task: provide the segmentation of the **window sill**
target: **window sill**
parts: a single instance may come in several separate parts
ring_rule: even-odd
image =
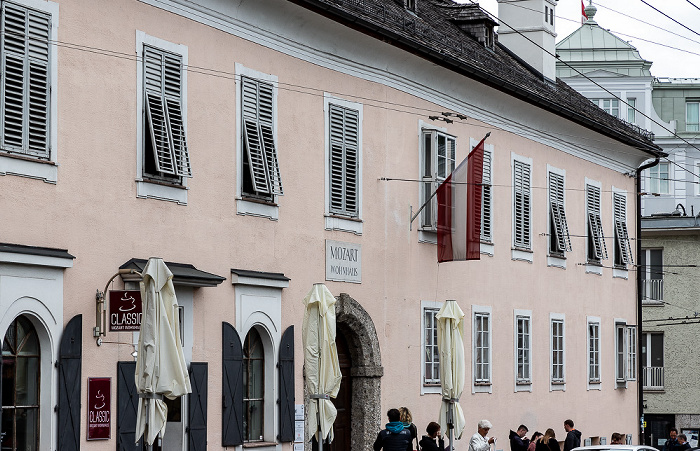
[[[57,171],[58,165],[54,162],[18,155],[0,152],[0,175],[12,175],[25,177],[40,180],[49,183],[57,184]]]
[[[441,385],[437,384],[438,385],[432,384],[422,384],[421,387],[421,395],[428,394],[440,394],[441,392]]]
[[[259,448],[276,447],[278,443],[272,442],[250,442],[248,443],[243,443],[242,446],[244,449],[247,448],[255,448],[255,449]]]
[[[565,391],[566,389],[566,383],[562,381],[550,381],[550,392],[553,391]]]
[[[352,218],[335,215],[325,215],[325,230],[333,230],[353,233],[356,235],[361,236],[363,232],[363,221],[358,218]]]
[[[492,384],[489,382],[474,382],[472,385],[472,393],[492,393]]]
[[[485,242],[483,240],[480,244],[480,253],[483,254],[493,257],[494,256],[495,246],[492,242]]]
[[[170,184],[158,181],[143,179],[137,179],[137,198],[148,198],[175,202],[180,205],[187,205],[187,192],[188,190],[186,186]]]
[[[533,258],[534,252],[531,250],[525,250],[516,248],[512,248],[512,260],[520,261],[524,261],[529,263],[533,263]]]
[[[238,215],[251,216],[266,218],[272,220],[277,221],[279,217],[279,206],[276,204],[250,199],[243,199],[239,198],[236,201]]]
[[[553,254],[549,254],[547,258],[547,263],[548,267],[554,267],[564,269],[566,269],[567,265],[567,261],[565,256],[561,256]]]
[[[600,380],[595,380],[593,381],[589,380],[587,386],[587,390],[602,390],[602,384]]]
[[[627,268],[623,268],[622,267],[618,268],[613,268],[613,278],[619,278],[627,280],[629,278],[628,276],[628,272]]]
[[[424,243],[437,245],[437,234],[435,231],[425,230],[419,230],[419,243]]]
[[[599,263],[595,263],[587,262],[585,266],[585,272],[588,273],[597,275],[602,276],[603,272],[602,265]]]
[[[642,305],[645,307],[663,307],[666,303],[662,300],[642,300]]]
[[[532,392],[532,381],[516,381],[514,392]]]

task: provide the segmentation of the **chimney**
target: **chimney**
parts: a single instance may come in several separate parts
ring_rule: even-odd
[[[556,81],[555,50],[555,7],[558,0],[497,0],[499,22],[498,41],[539,72],[547,79]]]

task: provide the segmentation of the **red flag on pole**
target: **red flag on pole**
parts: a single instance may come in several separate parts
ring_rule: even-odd
[[[582,24],[585,23],[585,22],[588,18],[587,14],[585,12],[585,7],[584,2],[585,1],[581,0],[581,15],[582,13],[581,22]]]
[[[438,262],[470,260],[480,260],[480,243],[484,147],[485,137],[469,154],[450,175],[437,189],[438,216],[437,220]]]

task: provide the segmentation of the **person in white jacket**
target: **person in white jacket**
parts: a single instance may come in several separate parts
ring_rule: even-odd
[[[468,451],[490,451],[490,445],[497,440],[493,437],[487,437],[488,432],[492,428],[492,424],[487,420],[483,420],[479,421],[478,426],[478,431],[471,438],[469,442],[469,447]]]

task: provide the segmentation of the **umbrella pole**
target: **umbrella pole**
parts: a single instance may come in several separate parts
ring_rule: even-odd
[[[330,396],[327,394],[313,394],[309,396],[312,399],[316,399],[317,403],[317,410],[316,415],[317,413],[318,441],[317,439],[318,445],[318,450],[323,451],[323,443],[324,437],[322,437],[323,434],[321,425],[320,416],[320,406],[322,400],[329,400]]]
[[[454,405],[454,401],[450,400],[448,404],[448,431],[449,451],[453,451],[454,447],[453,446],[454,426],[453,411]]]

